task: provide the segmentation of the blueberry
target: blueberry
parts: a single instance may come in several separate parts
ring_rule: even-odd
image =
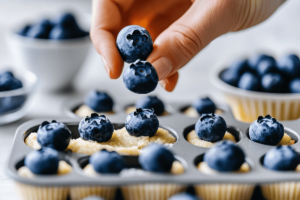
[[[154,172],[163,173],[167,173],[171,170],[174,160],[175,162],[175,158],[172,152],[165,147],[161,145],[154,143],[153,143],[148,146],[144,148],[139,157],[139,162],[143,169],[147,171]]]
[[[53,27],[53,25],[49,20],[45,19],[38,23],[31,26],[31,27],[27,32],[26,36],[32,38],[48,39],[49,35],[50,32]]]
[[[21,108],[25,102],[26,100],[26,96],[24,95],[20,95],[16,96],[2,97],[0,99],[0,114],[3,114],[9,112],[13,112]]]
[[[186,193],[181,193],[177,194],[172,196],[173,197],[168,198],[168,200],[199,200],[196,196]]]
[[[226,122],[225,121],[222,117],[216,114],[212,113],[210,114],[202,114],[195,126],[195,130],[198,136],[201,140],[204,140],[210,142],[216,142],[222,140],[226,132],[227,128]]]
[[[263,91],[268,92],[275,93],[279,93],[283,91],[284,87],[284,82],[283,78],[280,74],[276,73],[270,73],[263,75],[261,80],[261,84]]]
[[[146,60],[148,56],[149,56],[153,49],[153,44],[152,39],[149,33],[145,28],[135,25],[130,25],[132,26],[127,26],[122,29],[119,33],[117,37],[117,42],[116,40],[117,47],[122,58],[125,62],[130,63],[134,62],[139,59],[142,60]]]
[[[262,76],[268,73],[274,72],[273,73],[277,72],[277,68],[276,61],[271,59],[265,59],[267,60],[262,60],[257,66],[257,74],[260,76]]]
[[[135,112],[130,113],[127,117],[125,123],[125,127],[127,131],[130,135],[138,137],[143,136],[147,136],[151,137],[155,135],[157,131],[159,126],[159,122],[155,114],[153,109],[145,109],[137,108]]]
[[[294,171],[296,168],[299,163],[300,165],[300,159],[298,154],[289,146],[280,146],[282,145],[275,147],[268,151],[264,158],[263,163],[263,165],[267,168],[271,170],[282,171]]]
[[[60,122],[56,122],[54,119],[50,124],[48,121],[44,121],[39,127],[38,131],[37,132],[37,140],[39,144],[43,147],[45,147],[44,146],[53,148],[57,150],[62,151],[66,149],[69,144],[71,137],[71,132],[68,128],[67,126]]]
[[[23,85],[21,81],[13,76],[12,72],[8,71],[6,71],[0,74],[0,92],[4,91],[8,91],[18,89],[23,87]]]
[[[240,77],[238,73],[234,70],[233,70],[230,68],[229,68],[222,72],[222,73],[220,78],[226,83],[232,86],[237,87]]]
[[[98,196],[89,196],[83,199],[81,200],[104,200],[104,199]]]
[[[71,39],[83,37],[88,35],[90,33],[81,30],[79,29],[74,30],[70,29],[63,29],[63,28],[59,26],[55,26],[51,31],[49,35],[49,39],[58,40]]]
[[[257,71],[257,68],[260,62],[265,60],[269,60],[274,61],[276,60],[271,56],[264,54],[258,54],[256,55],[255,55],[251,57],[250,56],[249,62],[249,66],[252,70],[253,71]]]
[[[289,89],[291,93],[300,93],[300,78],[296,78],[292,80],[289,84]]]
[[[278,60],[277,66],[280,73],[289,78],[294,78],[300,76],[300,62],[299,57],[293,54],[289,54],[289,55],[284,56]]]
[[[78,25],[74,16],[72,13],[64,13],[56,17],[55,21],[54,19],[54,23],[56,26],[60,26],[63,29],[77,30],[78,29]]]
[[[201,116],[201,114],[215,113],[216,109],[216,107],[214,103],[210,98],[206,97],[207,98],[200,98],[195,100],[193,104],[193,106]]]
[[[41,150],[35,151],[30,152],[25,158],[24,163],[26,167],[28,167],[31,172],[35,174],[45,175],[56,174],[58,169],[59,164],[59,160],[58,153],[56,150],[49,148],[42,148]]]
[[[221,141],[217,143],[205,153],[204,158],[204,162],[206,162],[210,168],[214,169],[215,170],[225,172],[229,172],[238,170],[245,161],[245,155],[242,149],[241,148],[230,141]]]
[[[25,25],[25,26],[21,28],[21,29],[17,31],[17,35],[18,34],[22,36],[26,36],[28,31],[31,27],[31,25]]]
[[[92,92],[89,92],[85,99],[85,104],[90,107],[90,108],[96,112],[109,112],[113,110],[113,106],[114,104],[113,100],[107,93],[94,90],[90,91]]]
[[[247,72],[243,74],[240,79],[238,85],[239,88],[246,90],[255,91],[259,91],[260,87],[260,85],[259,81],[255,75],[249,72]]]
[[[114,130],[114,128],[112,124],[104,115],[100,115],[100,117],[97,113],[93,113],[92,115],[91,113],[91,117],[87,117],[81,120],[79,124],[78,130],[81,138],[85,139],[86,140],[90,140],[100,142],[105,142],[110,140],[113,134]]]
[[[136,108],[149,109],[154,109],[154,113],[157,115],[162,115],[165,109],[164,104],[160,99],[155,96],[145,96],[136,102],[135,106]]]
[[[273,119],[270,115],[266,115],[265,118],[261,116],[257,117],[259,118],[251,124],[249,130],[249,136],[252,141],[268,145],[275,145],[279,143],[283,137],[284,133],[284,128],[282,124],[274,118]]]
[[[131,91],[140,94],[146,94],[151,92],[154,91],[158,83],[158,77],[157,73],[155,69],[149,62],[145,61],[137,60],[137,61],[131,64],[125,71],[123,75],[123,80],[125,84],[126,87]]]
[[[230,69],[236,71],[237,73],[237,74],[241,75],[247,71],[249,71],[250,70],[249,65],[249,63],[247,59],[243,60],[236,60],[235,63],[234,61],[230,67]]]
[[[114,151],[110,152],[104,149],[100,151],[95,153],[90,157],[89,162],[93,167],[96,172],[104,174],[109,174],[118,173],[127,166],[122,156],[115,152]]]

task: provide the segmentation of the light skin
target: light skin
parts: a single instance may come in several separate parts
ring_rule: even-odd
[[[120,30],[128,25],[139,25],[145,28],[149,31],[154,42],[154,47],[152,52],[147,59],[156,69],[159,77],[161,86],[167,91],[173,91],[177,83],[179,75],[178,70],[184,66],[198,53],[214,39],[228,32],[243,30],[258,24],[270,17],[285,0],[93,0],[91,38],[95,48],[102,57],[104,67],[110,78],[115,79],[119,78],[123,70],[124,63],[116,47],[116,38]]]

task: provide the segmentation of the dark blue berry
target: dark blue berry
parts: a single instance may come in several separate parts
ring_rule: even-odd
[[[276,73],[278,71],[277,68],[276,61],[272,59],[265,59],[267,60],[262,60],[257,66],[257,74],[260,76],[262,76],[268,73]]]
[[[230,141],[221,141],[217,143],[205,153],[204,158],[204,162],[206,162],[210,168],[211,168],[218,171],[225,172],[230,172],[238,170],[245,161],[245,155],[242,149],[241,148]]]
[[[116,40],[117,47],[122,58],[125,62],[130,63],[134,62],[139,59],[142,60],[146,60],[148,56],[149,56],[153,49],[153,44],[152,39],[149,33],[145,28],[135,25],[129,25],[131,26],[127,26],[120,31],[117,37],[117,42]]]
[[[114,128],[112,124],[104,115],[100,115],[100,117],[97,113],[93,113],[92,115],[91,113],[91,117],[86,117],[80,121],[78,129],[81,138],[82,138],[86,140],[90,140],[100,142],[105,142],[110,140],[114,131]]]
[[[85,99],[85,104],[90,107],[90,108],[96,112],[108,112],[113,110],[113,106],[114,104],[113,100],[108,94],[104,92],[101,92],[94,90],[90,92],[89,92]]]
[[[89,162],[93,167],[96,172],[103,174],[111,174],[118,173],[126,167],[126,165],[125,161],[122,156],[115,152],[114,151],[110,152],[104,149],[100,151],[95,153],[90,157]]]
[[[300,165],[300,159],[298,154],[289,146],[280,146],[282,145],[275,147],[268,151],[264,158],[263,163],[263,165],[267,168],[271,170],[282,171],[294,171],[296,168],[299,163]]]
[[[249,62],[249,67],[251,68],[253,72],[258,70],[257,69],[257,68],[260,62],[263,61],[268,60],[275,61],[275,59],[271,56],[264,54],[258,54],[256,55],[255,55],[251,57],[250,58],[248,64]]]
[[[154,109],[154,113],[157,115],[162,115],[165,109],[164,104],[160,99],[155,96],[145,96],[137,101],[135,105],[136,108],[149,109]]]
[[[29,30],[27,32],[26,36],[32,38],[48,39],[49,35],[50,32],[53,27],[53,25],[49,20],[45,19],[38,23],[31,26]]]
[[[140,94],[146,94],[151,92],[154,91],[158,83],[158,77],[157,73],[155,69],[149,62],[145,61],[137,60],[137,61],[133,63],[124,71],[123,78],[125,85],[130,91]]]
[[[243,74],[240,79],[238,85],[239,88],[246,90],[255,91],[259,91],[260,87],[260,83],[256,76],[254,74],[247,72]]]
[[[268,145],[275,145],[279,143],[283,137],[284,133],[284,128],[282,124],[274,118],[273,119],[270,115],[266,115],[265,118],[261,116],[257,117],[259,118],[251,124],[249,130],[249,136],[252,141]]]
[[[300,76],[300,62],[299,57],[293,54],[289,54],[289,55],[284,56],[279,59],[277,65],[279,72],[283,75],[289,78],[294,78]]]
[[[28,167],[31,172],[35,174],[44,175],[56,174],[58,169],[59,164],[59,160],[58,153],[56,150],[49,148],[42,148],[41,150],[35,151],[30,152],[25,158],[24,163],[26,167]]]
[[[210,114],[202,114],[200,118],[197,122],[195,126],[195,130],[198,136],[201,140],[204,140],[210,142],[216,142],[222,140],[226,132],[227,128],[227,126],[225,120],[220,116],[216,114],[212,113]]]
[[[274,93],[278,93],[283,92],[284,86],[284,82],[283,78],[280,74],[276,73],[270,73],[263,75],[261,80],[261,84],[263,91],[268,92]]]
[[[230,69],[234,71],[239,75],[241,75],[247,71],[249,71],[250,70],[248,60],[236,60],[235,63],[234,61],[230,67]]]
[[[155,135],[157,131],[159,126],[159,122],[158,119],[154,113],[153,109],[145,109],[137,108],[135,112],[130,113],[127,117],[125,123],[125,127],[127,131],[130,135],[138,137],[143,136],[147,136],[151,137]]]
[[[232,68],[229,68],[222,72],[222,73],[220,77],[224,82],[232,86],[237,87],[240,77],[240,76],[236,71],[231,69]]]
[[[26,25],[18,31],[17,30],[17,34],[21,35],[22,36],[26,36],[28,31],[31,27],[31,25]]]
[[[197,111],[200,115],[203,114],[215,113],[216,109],[216,107],[214,103],[210,98],[206,97],[207,98],[200,98],[195,100],[193,104],[193,106]]]
[[[14,112],[22,107],[26,100],[26,96],[24,95],[17,95],[19,96],[2,97],[0,99],[0,114],[3,114],[9,112]]]
[[[19,79],[15,78],[11,71],[6,71],[0,74],[0,92],[13,90],[18,89],[23,87],[23,85],[21,81]]]
[[[181,193],[177,194],[172,196],[173,197],[168,198],[168,200],[199,200],[196,196],[186,193]]]
[[[296,78],[292,80],[289,84],[289,89],[291,93],[300,93],[300,78]]]
[[[154,172],[163,173],[167,173],[171,170],[174,160],[175,162],[175,158],[172,152],[170,151],[165,147],[161,145],[154,143],[153,143],[148,146],[144,148],[139,157],[139,162],[143,169],[147,171]]]
[[[54,119],[50,124],[48,121],[44,121],[40,126],[37,132],[37,140],[39,144],[43,147],[50,147],[55,149],[59,151],[62,151],[66,149],[69,144],[71,137],[71,131],[69,130],[67,126],[60,122],[56,122]]]

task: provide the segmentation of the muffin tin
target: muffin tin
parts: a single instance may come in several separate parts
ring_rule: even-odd
[[[198,147],[191,144],[185,139],[189,131],[193,130],[193,125],[197,122],[198,118],[192,118],[180,113],[180,109],[188,104],[173,104],[165,105],[170,115],[159,117],[160,126],[169,130],[178,140],[171,149],[178,160],[185,166],[185,173],[180,175],[158,174],[154,174],[150,176],[129,176],[121,177],[118,175],[104,175],[99,178],[90,177],[84,174],[82,169],[87,163],[87,155],[69,152],[61,153],[61,157],[72,165],[73,169],[71,173],[63,176],[38,176],[34,179],[23,178],[17,174],[17,169],[24,165],[23,160],[28,153],[33,150],[25,144],[24,139],[32,132],[36,132],[40,123],[46,120],[54,120],[51,118],[37,119],[26,122],[17,129],[13,143],[13,145],[6,168],[7,174],[15,181],[31,185],[49,186],[104,185],[112,185],[116,186],[141,183],[178,183],[190,185],[208,183],[250,183],[260,185],[260,184],[269,183],[291,181],[300,181],[300,173],[292,172],[277,172],[268,170],[262,166],[262,158],[273,146],[264,145],[252,141],[247,137],[250,124],[237,121],[229,111],[224,107],[220,107],[224,111],[221,115],[225,120],[229,130],[236,138],[240,147],[245,151],[247,158],[246,160],[251,167],[251,171],[245,174],[223,173],[216,175],[207,175],[200,172],[196,166],[203,158],[204,153],[209,149],[207,148]],[[285,128],[285,132],[296,142],[292,147],[299,152],[300,148],[298,131],[300,127],[300,120],[288,121],[282,122]],[[123,111],[126,106],[130,105],[130,103],[119,104],[119,108],[115,110],[115,114],[107,116],[113,124],[116,129],[123,128],[127,114]],[[79,138],[78,125],[80,120],[77,116],[77,119],[62,119],[56,118],[55,120],[65,123],[71,131],[73,138]],[[135,167],[139,167],[136,156],[124,156],[129,165]],[[74,110],[76,106],[80,105],[80,102],[72,102],[64,109]]]

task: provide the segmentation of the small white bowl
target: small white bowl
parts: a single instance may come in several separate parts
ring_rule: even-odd
[[[58,91],[69,87],[73,79],[83,64],[91,46],[91,41],[89,35],[85,37],[73,39],[59,40],[38,39],[30,38],[19,35],[14,31],[12,31],[6,34],[6,39],[9,49],[13,56],[17,66],[25,67],[37,75],[40,81],[41,88],[48,91]]]
[[[231,62],[229,61],[224,61],[216,65],[211,72],[210,79],[213,85],[221,91],[224,95],[226,101],[230,106],[235,118],[240,121],[247,122],[252,122],[256,120],[260,116],[264,116],[269,114],[278,120],[294,120],[300,118],[300,94],[290,93],[270,93],[250,91],[244,90],[230,85],[221,80],[220,76],[222,72],[230,66]]]

